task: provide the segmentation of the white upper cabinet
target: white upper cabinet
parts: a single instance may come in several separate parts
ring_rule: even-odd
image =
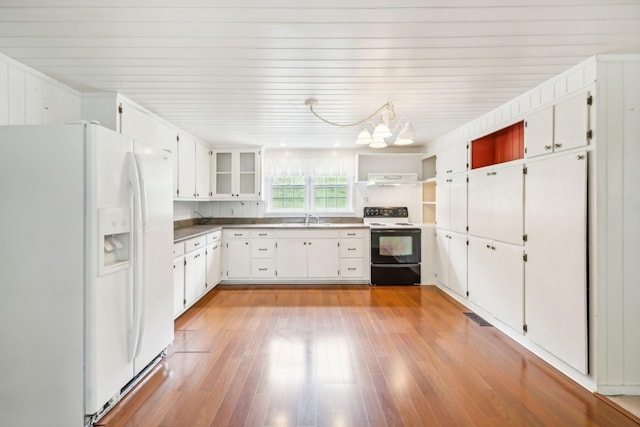
[[[87,93],[82,95],[82,120],[98,121],[103,126],[165,150],[171,151],[175,149],[175,144],[177,129],[127,98],[117,93],[111,92],[107,93]]]
[[[466,174],[459,174],[443,179],[438,179],[436,183],[436,221],[437,227],[462,233],[466,233],[467,223],[467,179]]]
[[[196,197],[195,165],[196,159],[195,160],[196,151],[195,147],[196,143],[195,140],[185,136],[181,136],[178,141],[178,183],[177,196],[180,198],[189,198],[191,199]]]
[[[553,152],[553,106],[549,106],[527,117],[524,128],[525,146],[525,152],[528,157],[532,157]]]
[[[178,186],[177,195],[179,199],[209,199],[210,191],[209,183],[210,167],[210,147],[185,134],[180,134],[178,142]]]
[[[210,160],[211,152],[209,146],[199,142],[195,142],[195,187],[196,193],[195,197],[201,199],[207,199],[211,196],[210,187]]]
[[[468,194],[468,218],[469,234],[495,240],[517,244],[523,244],[524,215],[523,211],[524,193],[523,164],[516,164],[508,166],[499,166],[479,169],[469,173]]]
[[[213,150],[211,158],[211,196],[216,199],[229,200],[256,200],[260,199],[262,195],[261,182],[261,149],[225,149]]]
[[[525,123],[525,138],[526,156],[529,158],[545,154],[567,150],[588,145],[591,138],[591,114],[592,96],[590,92],[583,92],[532,114],[527,117]]]
[[[591,106],[593,102],[592,95],[588,92],[586,92],[568,99],[555,105],[554,110],[554,151],[560,151],[585,146],[589,144],[591,137],[590,122]]]
[[[440,153],[438,153],[436,163],[436,173],[439,178],[447,175],[466,172],[468,168],[468,151],[466,142],[460,142],[462,143],[457,143],[447,150]]]

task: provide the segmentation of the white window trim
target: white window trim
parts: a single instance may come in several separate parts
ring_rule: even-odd
[[[305,180],[305,198],[304,209],[292,210],[274,210],[272,204],[272,182],[273,176],[265,176],[265,216],[284,217],[296,217],[307,213],[321,217],[350,217],[355,216],[355,199],[354,201],[355,188],[354,177],[347,176],[348,198],[349,208],[343,210],[317,211],[314,205],[314,187],[313,182],[314,176],[304,176]],[[325,177],[330,175],[321,175]]]

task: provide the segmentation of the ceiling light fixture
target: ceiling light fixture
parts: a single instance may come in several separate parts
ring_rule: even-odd
[[[324,118],[314,111],[314,106],[318,104],[317,100],[313,98],[305,99],[305,105],[308,105],[312,114],[322,121],[336,127],[352,127],[364,125],[357,137],[355,143],[361,145],[367,145],[372,148],[383,148],[388,146],[387,139],[392,139],[394,145],[408,145],[414,143],[416,136],[415,128],[411,124],[408,118],[404,116],[394,122],[396,117],[393,102],[387,102],[365,118],[356,122],[343,124],[331,121]],[[380,122],[374,126],[371,120],[381,112]],[[369,125],[373,129],[373,133],[370,132],[365,125]]]

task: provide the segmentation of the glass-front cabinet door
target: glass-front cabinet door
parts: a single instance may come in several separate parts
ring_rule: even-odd
[[[212,197],[216,199],[227,200],[256,200],[261,198],[261,151],[258,149],[220,149],[213,151],[212,161],[211,186],[213,193]]]

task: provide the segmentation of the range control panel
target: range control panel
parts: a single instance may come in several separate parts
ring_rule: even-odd
[[[364,210],[363,216],[367,218],[408,218],[408,207],[365,207]]]

